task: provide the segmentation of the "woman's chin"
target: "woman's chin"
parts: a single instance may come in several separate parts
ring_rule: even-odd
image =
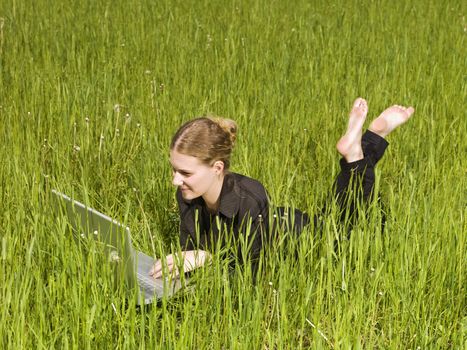
[[[198,197],[195,193],[189,190],[183,190],[181,191],[183,199],[187,200],[191,200],[196,198],[197,197]]]

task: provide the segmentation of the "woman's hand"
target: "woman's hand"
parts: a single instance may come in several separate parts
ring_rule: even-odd
[[[172,278],[179,276],[178,266],[182,265],[184,273],[191,271],[197,268],[210,263],[211,257],[210,253],[202,250],[194,250],[190,251],[182,251],[181,254],[171,254],[166,257],[166,261],[167,271]],[[162,260],[157,260],[156,262],[149,272],[149,275],[156,279],[163,277],[164,270]]]

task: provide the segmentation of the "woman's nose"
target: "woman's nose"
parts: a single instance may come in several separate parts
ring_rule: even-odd
[[[183,180],[181,175],[177,172],[174,172],[173,177],[173,182],[172,180],[173,185],[178,186],[182,185],[183,184]]]

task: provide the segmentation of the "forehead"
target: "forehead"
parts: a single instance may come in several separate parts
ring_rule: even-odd
[[[206,165],[202,163],[199,159],[193,156],[183,154],[178,152],[174,150],[170,150],[170,162],[173,168],[177,170],[193,170],[197,169],[201,167],[207,167]]]

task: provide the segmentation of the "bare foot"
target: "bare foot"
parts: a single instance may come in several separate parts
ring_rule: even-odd
[[[361,144],[362,129],[368,110],[367,102],[362,98],[357,98],[354,103],[350,113],[348,127],[345,135],[341,137],[336,146],[339,153],[345,158],[348,163],[363,159],[363,152]]]
[[[411,116],[414,112],[414,107],[407,107],[395,105],[388,108],[381,113],[379,117],[374,120],[370,125],[369,130],[375,133],[384,138],[385,137],[396,128],[406,122]]]

